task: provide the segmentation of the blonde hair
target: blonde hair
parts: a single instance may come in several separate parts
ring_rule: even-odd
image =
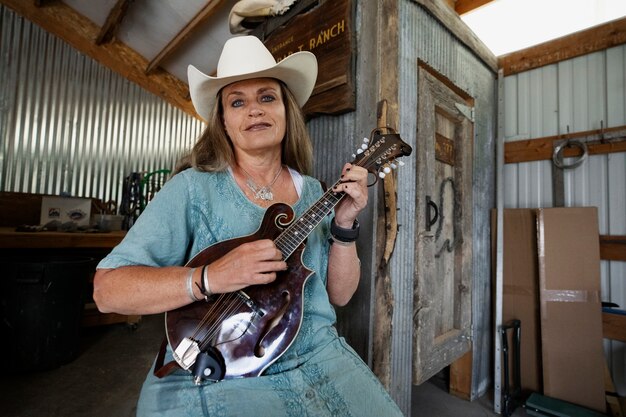
[[[173,175],[190,167],[200,171],[207,172],[221,171],[235,163],[233,145],[224,128],[223,121],[223,110],[220,90],[215,105],[212,110],[206,127],[194,145],[190,153],[184,156],[177,162]],[[311,142],[302,112],[294,96],[282,81],[276,80],[279,82],[286,111],[286,131],[282,143],[282,163],[303,174],[311,175],[313,152]]]

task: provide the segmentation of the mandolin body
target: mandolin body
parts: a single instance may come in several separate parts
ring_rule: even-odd
[[[166,332],[169,344],[174,351],[186,337],[198,342],[201,350],[210,350],[224,365],[223,379],[258,376],[282,355],[293,342],[301,326],[303,314],[303,295],[304,285],[313,272],[305,267],[301,261],[304,244],[300,244],[286,260],[289,269],[277,273],[276,280],[268,284],[251,286],[234,293],[214,295],[207,301],[199,301],[166,313]],[[264,239],[274,240],[295,219],[292,207],[279,203],[268,208],[259,229],[253,234],[221,242],[205,248],[187,263],[187,267],[199,267],[212,263],[243,243]]]

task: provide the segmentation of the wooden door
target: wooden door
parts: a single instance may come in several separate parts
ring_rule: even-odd
[[[472,223],[472,174],[473,124],[471,120],[471,98],[461,96],[461,92],[443,78],[420,66],[418,74],[418,110],[416,205],[418,231],[415,256],[413,356],[413,384],[420,384],[459,358],[471,349]]]

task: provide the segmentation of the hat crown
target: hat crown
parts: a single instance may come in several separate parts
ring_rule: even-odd
[[[304,106],[311,95],[317,78],[317,61],[313,53],[306,51],[298,51],[277,62],[271,53],[259,39],[253,36],[240,36],[229,39],[224,45],[218,63],[216,76],[211,76],[203,73],[191,64],[188,68],[189,92],[194,106],[197,112],[204,120],[208,120],[211,112],[215,105],[220,91],[223,87],[232,83],[253,78],[274,78],[284,83],[293,94],[299,106]]]
[[[225,44],[217,66],[217,77],[227,77],[234,76],[262,71],[276,66],[276,61],[270,52],[260,40],[254,36],[239,36],[228,40]]]

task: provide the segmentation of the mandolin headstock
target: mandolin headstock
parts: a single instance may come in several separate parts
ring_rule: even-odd
[[[399,134],[395,132],[392,128],[387,127],[385,128],[377,128],[372,131],[370,138],[365,138],[364,142],[353,156],[352,164],[366,168],[369,172],[378,177],[383,178],[399,165],[405,165],[402,161],[396,159],[403,156],[409,156],[412,152],[412,148],[400,138]]]

